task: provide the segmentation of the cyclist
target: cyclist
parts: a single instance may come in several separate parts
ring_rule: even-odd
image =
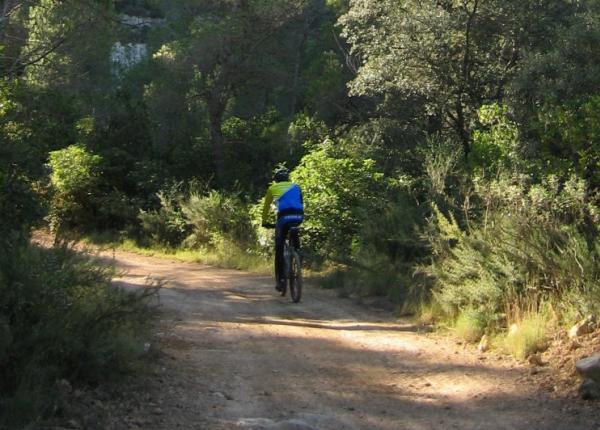
[[[277,222],[275,226],[275,261],[276,291],[284,291],[286,280],[284,270],[283,251],[285,238],[290,228],[301,224],[304,218],[304,210],[302,193],[300,187],[289,180],[289,171],[284,168],[280,168],[274,173],[273,182],[266,192],[262,215],[262,224],[264,228],[270,226],[267,222],[272,203],[276,203],[277,215]],[[295,237],[296,245],[299,249],[299,238]]]

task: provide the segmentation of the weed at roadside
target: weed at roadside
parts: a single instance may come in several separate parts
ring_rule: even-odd
[[[548,345],[548,319],[546,315],[542,313],[525,315],[520,321],[514,323],[507,334],[503,338],[500,345],[507,352],[521,360],[525,359],[529,356],[538,352],[544,351]]]

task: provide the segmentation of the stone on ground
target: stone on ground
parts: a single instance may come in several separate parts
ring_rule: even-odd
[[[591,333],[596,327],[596,320],[594,316],[588,316],[588,317],[579,322],[572,327],[571,328],[568,333],[569,338],[574,339],[583,335]]]
[[[478,350],[481,352],[487,352],[489,349],[489,339],[487,335],[483,335],[478,346]]]
[[[590,357],[579,360],[576,364],[576,368],[578,373],[585,378],[591,379],[599,383],[600,383],[600,352]]]
[[[579,393],[582,399],[587,400],[593,400],[600,399],[600,386],[594,381],[590,379],[584,380],[579,389]]]

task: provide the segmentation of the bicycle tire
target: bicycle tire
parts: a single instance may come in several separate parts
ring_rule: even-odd
[[[302,275],[302,270],[301,266],[302,264],[300,255],[296,249],[292,248],[290,255],[289,280],[290,295],[293,302],[298,303],[301,299],[303,282]]]
[[[287,287],[289,276],[289,271],[290,263],[288,259],[289,251],[290,247],[287,237],[284,243],[284,253],[283,251],[284,256],[283,260],[285,277],[282,282],[280,280],[281,289],[279,294],[283,297],[287,294]]]

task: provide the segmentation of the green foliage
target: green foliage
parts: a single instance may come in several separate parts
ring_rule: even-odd
[[[256,246],[257,241],[254,228],[251,223],[250,208],[237,194],[228,194],[208,189],[192,184],[185,187],[180,183],[157,193],[161,204],[158,209],[150,211],[141,211],[139,216],[143,233],[151,238],[154,244],[163,245],[174,247],[181,245],[196,249],[206,247],[214,249],[224,246],[237,246],[244,249]]]
[[[574,173],[583,178],[587,179],[593,189],[599,189],[600,185],[600,121],[598,115],[600,108],[600,96],[595,95],[566,105],[549,105],[539,113],[539,117],[535,124],[539,137],[538,162],[539,170],[559,173],[565,176]]]
[[[422,299],[418,290],[414,288],[415,280],[413,275],[415,263],[428,255],[419,233],[419,227],[422,223],[423,215],[418,207],[414,204],[408,183],[386,190],[386,194],[391,200],[381,210],[374,212],[370,218],[362,221],[360,230],[352,247],[348,286],[362,294],[386,296],[396,303],[408,306]]]
[[[462,310],[455,323],[454,329],[457,336],[468,342],[478,342],[484,334],[487,323],[485,315],[480,310],[471,308],[467,308]]]
[[[58,193],[66,195],[74,195],[82,192],[94,185],[98,178],[98,168],[101,162],[101,157],[89,153],[84,147],[77,145],[73,145],[61,150],[51,152],[49,161],[52,171],[50,178]]]
[[[212,190],[206,193],[200,193],[194,190],[181,204],[181,209],[186,221],[191,227],[192,234],[186,239],[186,244],[194,246],[218,246],[222,240],[243,247],[253,246],[256,242],[255,230],[252,226],[248,206],[242,201],[238,195],[232,194],[228,195]]]
[[[534,314],[525,317],[512,327],[516,328],[507,333],[502,342],[502,347],[511,354],[519,359],[524,359],[531,355],[546,350],[548,343],[548,322],[546,317],[542,314]]]
[[[469,152],[471,123],[480,105],[497,100],[517,68],[522,39],[534,44],[543,38],[543,32],[536,33],[540,28],[530,22],[544,19],[561,5],[534,9],[522,1],[454,2],[424,1],[367,0],[351,3],[348,12],[340,18],[342,34],[351,45],[351,51],[362,63],[350,85],[351,95],[385,95],[399,98],[405,102],[417,95],[429,116],[438,120],[434,132],[446,132],[446,123]]]
[[[542,184],[530,186],[515,183],[514,178],[506,178],[479,185],[475,190],[475,196],[485,204],[484,212],[475,220],[469,220],[467,229],[460,228],[453,216],[436,211],[433,220],[435,228],[430,240],[435,258],[428,270],[436,279],[435,297],[449,314],[456,314],[466,308],[476,308],[492,315],[510,310],[512,304],[530,301],[541,303],[558,298],[564,310],[574,305],[580,314],[597,311],[598,302],[593,296],[600,286],[600,273],[597,268],[600,255],[597,250],[599,238],[595,220],[590,225],[589,220],[598,218],[596,203],[587,200],[583,181],[574,178],[563,184],[551,176]]]
[[[479,110],[479,122],[486,128],[474,131],[473,136],[472,151],[469,160],[475,171],[481,174],[487,174],[492,177],[502,170],[517,170],[520,166],[520,146],[521,142],[517,125],[509,119],[507,107],[496,104],[482,106]]]
[[[144,234],[148,236],[153,244],[172,246],[179,246],[186,237],[190,231],[181,209],[181,202],[184,196],[177,185],[162,191],[157,194],[160,202],[160,207],[155,210],[147,211],[141,210],[138,216],[141,224],[141,228]]]
[[[337,110],[335,105],[339,99],[343,99],[346,93],[346,78],[341,60],[337,54],[333,51],[325,51],[313,60],[306,72],[305,80],[308,82],[306,92],[307,102],[309,109],[323,119],[330,119]]]
[[[18,428],[42,415],[52,414],[56,399],[53,386],[58,379],[65,378],[74,383],[98,383],[130,370],[143,351],[143,339],[149,320],[146,298],[155,290],[134,293],[126,292],[110,284],[111,270],[97,266],[88,259],[67,249],[43,249],[22,245],[0,259],[0,388],[0,402],[5,412],[0,418],[0,425]]]
[[[73,94],[83,90],[90,95],[100,95],[111,81],[109,72],[110,64],[107,60],[112,42],[111,32],[112,26],[110,2],[103,0],[68,1],[52,0],[38,0],[26,8],[27,18],[23,24],[27,33],[27,40],[19,59],[25,72],[25,78],[28,84],[38,88],[59,89]]]
[[[524,51],[520,69],[511,84],[513,94],[512,103],[520,109],[523,123],[536,117],[540,107],[547,103],[559,105],[597,94],[600,81],[600,29],[595,24],[600,18],[600,10],[597,0],[587,0],[580,2],[549,2],[547,11],[555,14],[551,19],[531,21],[545,27],[541,33],[546,33],[546,37],[537,41]]]
[[[13,247],[29,237],[29,228],[41,217],[42,213],[40,202],[38,201],[30,183],[26,180],[4,172],[0,171],[0,219],[2,219],[0,226],[0,260],[5,253],[12,253]]]
[[[53,198],[51,214],[51,225],[58,230],[64,226],[86,226],[93,225],[93,198],[97,193],[97,189],[100,177],[100,168],[102,160],[100,156],[92,154],[81,145],[72,145],[67,148],[50,153],[49,164],[52,170],[50,177],[51,182],[55,189],[55,194]]]
[[[385,180],[372,159],[358,160],[335,152],[335,143],[328,141],[302,158],[299,166],[293,171],[292,178],[299,183],[304,192],[306,220],[304,226],[305,247],[317,258],[331,258],[335,260],[346,260],[351,253],[352,246],[362,226],[362,222],[380,211],[386,205],[381,191],[385,188]]]
[[[0,129],[2,136],[2,143],[0,147],[0,169],[10,169],[33,179],[38,179],[46,174],[44,165],[47,161],[49,151],[61,148],[74,142],[75,136],[73,124],[76,118],[72,100],[62,94],[52,91],[40,91],[29,88],[22,82],[14,82],[2,81],[0,85]]]
[[[298,114],[290,124],[288,130],[288,136],[292,147],[298,148],[304,146],[309,149],[312,149],[318,146],[327,136],[328,130],[324,123],[306,114],[302,113],[303,114]]]

